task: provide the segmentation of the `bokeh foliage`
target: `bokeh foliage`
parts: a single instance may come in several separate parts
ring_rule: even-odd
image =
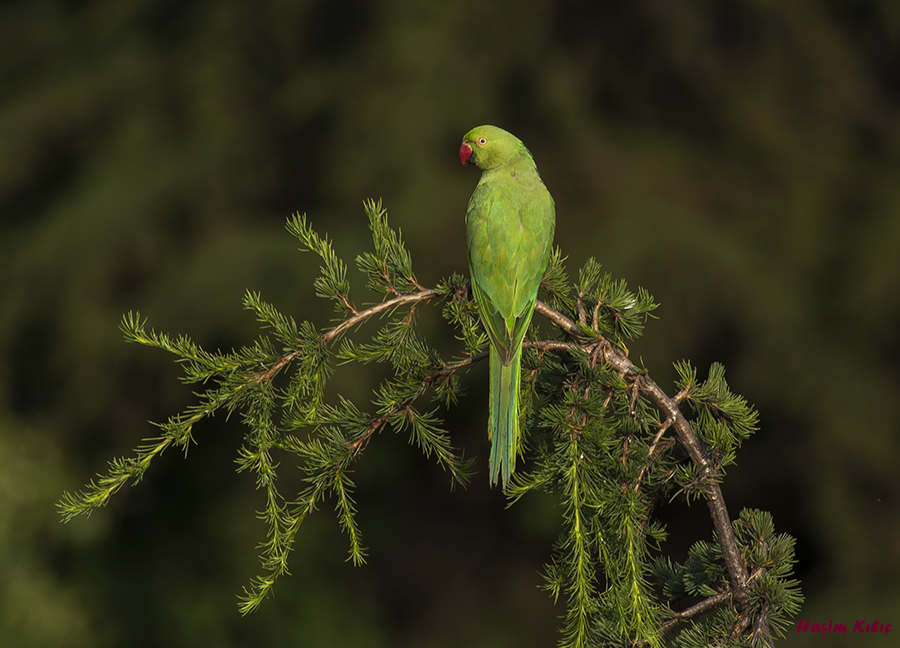
[[[209,347],[232,348],[248,338],[255,322],[235,317],[235,305],[248,289],[303,313],[315,300],[307,282],[313,262],[300,260],[281,230],[286,214],[303,210],[352,257],[366,235],[358,204],[368,196],[382,196],[414,255],[423,283],[465,269],[462,213],[476,178],[455,166],[459,136],[478,122],[510,128],[528,144],[558,205],[557,242],[575,265],[594,255],[615,275],[651,289],[662,319],[632,351],[657,372],[682,356],[701,368],[722,360],[732,385],[762,412],[762,428],[729,471],[729,502],[771,510],[779,527],[795,536],[809,619],[882,615],[898,605],[898,390],[900,165],[900,7],[889,0],[701,3],[476,2],[193,2],[29,0],[5,3],[0,10],[0,447],[3,458],[3,634],[18,645],[187,645],[199,638],[221,645],[281,643],[302,628],[313,644],[421,645],[432,625],[458,621],[445,642],[496,645],[539,636],[554,640],[555,612],[536,589],[540,539],[556,532],[539,511],[512,517],[487,537],[480,535],[503,507],[476,479],[464,497],[406,491],[404,480],[432,474],[399,445],[382,450],[364,496],[401,521],[412,511],[429,524],[402,533],[371,531],[369,543],[393,547],[383,561],[343,577],[345,566],[325,550],[334,539],[324,526],[309,535],[302,579],[322,586],[312,599],[299,583],[251,622],[234,620],[232,592],[255,568],[235,558],[260,529],[229,526],[231,502],[254,499],[253,485],[230,470],[236,432],[227,424],[204,430],[232,447],[191,453],[209,477],[197,485],[178,459],[86,525],[57,526],[54,496],[129,447],[149,419],[161,420],[190,401],[164,360],[122,344],[117,327],[122,312],[141,310],[162,330],[186,331]],[[457,422],[461,442],[483,456],[483,406]],[[197,536],[217,537],[222,552],[200,552]],[[365,390],[367,376],[341,376],[348,389]],[[353,608],[355,623],[324,613]],[[484,387],[474,373],[471,394]],[[222,508],[197,508],[213,498]]]

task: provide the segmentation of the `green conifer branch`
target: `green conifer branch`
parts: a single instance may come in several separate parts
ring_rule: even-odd
[[[759,417],[743,398],[730,392],[722,366],[714,364],[703,382],[688,362],[676,363],[678,393],[672,398],[628,357],[628,347],[640,334],[657,305],[646,291],[633,292],[589,258],[572,286],[559,251],[554,250],[536,310],[560,331],[556,337],[538,339],[531,331],[524,344],[521,403],[527,438],[527,469],[517,470],[507,491],[511,505],[535,489],[558,496],[563,528],[544,571],[545,587],[555,600],[563,596],[567,604],[561,646],[703,644],[768,640],[782,632],[801,601],[797,582],[792,580],[793,540],[775,534],[770,515],[746,511],[732,524],[719,484],[742,442],[756,431]],[[242,306],[253,313],[264,331],[253,344],[227,353],[206,351],[186,336],[173,337],[151,330],[137,312],[127,314],[120,325],[126,341],[168,351],[183,366],[183,382],[203,385],[196,403],[158,426],[159,434],[143,441],[129,458],[117,458],[81,491],[63,494],[59,507],[65,521],[103,506],[125,483],[140,481],[155,458],[173,445],[187,452],[197,423],[220,411],[239,413],[247,431],[236,459],[238,472],[252,474],[265,502],[257,514],[267,530],[259,549],[263,573],[246,587],[239,607],[243,614],[256,610],[288,568],[289,556],[302,523],[325,502],[332,502],[338,524],[349,541],[348,559],[356,565],[365,562],[366,550],[358,523],[352,467],[380,431],[399,433],[449,472],[452,484],[466,484],[471,464],[453,446],[439,412],[459,399],[461,373],[487,357],[487,342],[464,277],[456,274],[428,289],[418,282],[400,233],[390,228],[381,202],[365,203],[374,247],[356,258],[356,266],[383,301],[359,308],[351,297],[347,268],[327,238],[316,233],[304,215],[293,215],[286,226],[304,250],[315,253],[322,261],[314,286],[317,295],[333,302],[339,317],[332,327],[321,330],[308,321],[295,321],[253,291],[245,294]],[[673,498],[705,501],[710,512],[715,542],[697,541],[683,565],[652,555],[666,531],[652,516],[657,502]],[[337,365],[378,363],[391,371],[363,406],[340,396],[329,402],[325,388]],[[435,302],[462,347],[457,357],[447,361],[418,333],[417,312]],[[298,493],[285,496],[276,485],[283,457],[293,457],[304,478]],[[679,611],[669,606],[687,597],[691,602]],[[422,404],[428,397],[440,406]]]

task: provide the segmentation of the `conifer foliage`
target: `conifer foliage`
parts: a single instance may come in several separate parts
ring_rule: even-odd
[[[532,328],[523,353],[522,394],[526,462],[514,475],[506,494],[512,504],[536,490],[551,493],[559,500],[562,529],[544,573],[546,591],[567,603],[560,646],[655,646],[770,645],[799,610],[799,584],[792,579],[793,539],[776,533],[769,513],[745,510],[732,523],[719,484],[742,442],[757,430],[757,414],[744,399],[730,391],[721,365],[712,366],[705,381],[688,362],[677,362],[678,391],[672,398],[628,358],[628,346],[639,336],[657,304],[645,290],[633,291],[588,259],[572,286],[557,250],[545,275],[536,312],[554,326],[554,336],[540,339]],[[64,494],[59,506],[65,520],[103,506],[124,484],[139,482],[156,457],[171,446],[187,452],[195,423],[218,413],[239,414],[247,428],[237,461],[239,471],[252,472],[267,504],[259,514],[269,530],[261,552],[262,572],[243,593],[239,609],[246,614],[258,608],[281,575],[288,574],[288,557],[305,519],[327,503],[334,507],[354,564],[365,562],[366,550],[357,520],[352,469],[376,434],[386,429],[402,434],[448,472],[451,484],[465,485],[471,468],[440,417],[460,397],[460,374],[487,357],[487,341],[464,277],[455,274],[431,289],[418,283],[400,233],[390,228],[381,203],[365,203],[374,246],[355,260],[369,288],[383,296],[374,306],[358,307],[352,298],[347,266],[303,215],[290,218],[286,229],[322,261],[314,286],[317,296],[333,302],[337,324],[325,330],[285,315],[251,291],[242,304],[256,315],[263,331],[254,344],[227,353],[206,351],[184,336],[175,337],[149,329],[139,313],[127,313],[120,326],[127,341],[171,352],[184,369],[183,382],[201,386],[195,404],[158,426],[158,433],[142,442],[130,457],[113,459],[107,471],[78,492]],[[659,554],[667,529],[652,515],[659,501],[706,502],[712,522],[711,539],[698,539],[683,565]],[[368,403],[326,397],[326,385],[337,363],[378,363],[390,368]],[[459,346],[456,357],[447,360],[419,334],[416,312],[437,304]],[[277,486],[279,464],[291,454],[304,472],[303,488],[297,493],[283,493]]]

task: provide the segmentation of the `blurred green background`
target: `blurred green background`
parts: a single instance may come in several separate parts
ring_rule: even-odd
[[[553,502],[534,499],[507,511],[500,493],[486,488],[486,370],[479,366],[467,376],[468,399],[447,418],[455,441],[480,461],[470,488],[449,493],[447,476],[398,436],[380,435],[358,466],[359,504],[371,561],[360,569],[345,562],[347,544],[327,506],[301,531],[289,577],[260,612],[242,619],[235,597],[258,569],[255,546],[264,535],[253,477],[233,472],[242,430],[237,420],[204,423],[187,458],[165,454],[144,480],[88,519],[61,525],[53,504],[154,431],[146,420],[162,421],[192,401],[170,357],[123,343],[117,328],[122,313],[138,309],[158,330],[187,334],[206,347],[227,349],[253,341],[257,327],[239,300],[251,288],[295,318],[327,323],[332,307],[312,295],[316,264],[283,229],[290,212],[303,211],[349,262],[368,241],[362,200],[382,197],[394,226],[401,227],[423,284],[466,269],[463,215],[478,172],[460,168],[456,150],[463,133],[482,122],[504,126],[526,141],[557,204],[557,239],[573,273],[592,255],[616,276],[648,289],[662,305],[632,353],[670,391],[673,360],[690,359],[704,376],[710,362],[724,362],[731,385],[760,409],[762,430],[746,444],[723,486],[733,517],[743,506],[772,510],[777,528],[798,538],[798,572],[807,598],[800,619],[848,623],[877,618],[900,627],[900,534],[898,460],[900,369],[900,4],[893,1],[556,2],[286,1],[12,0],[0,8],[0,639],[7,646],[553,646],[563,607],[537,588],[559,524]],[[665,549],[682,560],[690,543],[712,534],[704,505],[663,509],[673,534]],[[338,387],[364,399],[371,375],[339,373]],[[846,640],[791,634],[783,645],[846,645]],[[290,459],[282,464],[286,491],[297,476]]]

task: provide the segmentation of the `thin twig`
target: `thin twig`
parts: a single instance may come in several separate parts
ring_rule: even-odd
[[[674,617],[660,626],[661,635],[668,632],[674,628],[682,622],[702,613],[717,607],[726,603],[732,598],[732,591],[728,589],[703,600],[681,612],[675,614]],[[635,645],[642,646],[649,644],[647,639],[644,639]]]
[[[478,354],[470,356],[453,363],[445,365],[425,376],[422,381],[423,384],[429,384],[447,375],[455,372],[463,368],[474,364],[487,358],[489,354],[488,350]]]
[[[634,492],[638,491],[643,477],[655,455],[658,445],[666,431],[674,425],[674,418],[666,418],[660,425],[658,430],[648,450],[646,463],[641,468],[635,481]]]
[[[337,339],[351,328],[378,314],[406,304],[413,304],[433,298],[438,292],[433,289],[425,289],[418,292],[399,296],[379,303],[361,311],[357,311],[344,296],[344,302],[354,314],[320,336],[320,340],[324,344],[330,343]],[[255,384],[271,381],[281,370],[299,357],[303,352],[303,348],[298,348],[278,358],[270,367],[253,375],[252,379]]]
[[[343,335],[350,328],[376,315],[405,304],[415,303],[433,298],[438,292],[434,289],[427,289],[414,293],[401,295],[379,303],[356,313],[322,335],[320,340],[324,343],[329,343]]]

